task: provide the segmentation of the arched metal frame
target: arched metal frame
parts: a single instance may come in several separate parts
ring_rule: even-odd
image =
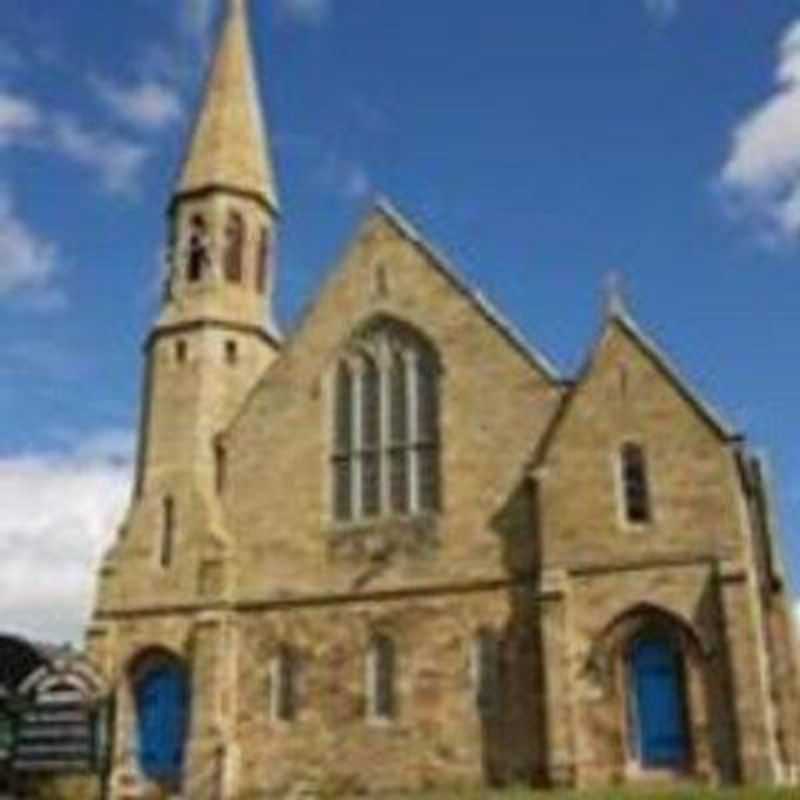
[[[42,667],[49,663],[45,656],[33,646],[16,637],[6,636],[0,636],[0,690],[4,690],[8,694],[14,694],[29,677]]]

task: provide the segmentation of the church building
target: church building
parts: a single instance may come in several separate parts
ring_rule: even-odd
[[[376,203],[292,336],[283,337],[273,316],[281,208],[250,38],[246,0],[229,0],[203,100],[167,215],[169,267],[159,316],[146,339],[137,467],[129,511],[100,568],[96,604],[87,631],[87,654],[115,697],[111,800],[164,796],[208,800],[285,797],[319,788],[340,797],[462,785],[580,787],[679,781],[714,785],[791,783],[800,780],[800,692],[797,648],[767,472],[741,435],[695,392],[617,298],[609,303],[603,328],[578,375],[564,378],[498,314],[425,237],[387,201]]]

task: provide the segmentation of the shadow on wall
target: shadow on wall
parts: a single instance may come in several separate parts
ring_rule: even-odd
[[[541,547],[538,485],[525,477],[517,485],[501,509],[492,517],[491,528],[501,541],[505,571],[513,583],[509,588],[510,616],[498,639],[498,696],[496,704],[482,704],[482,745],[485,784],[494,787],[523,784],[543,787],[547,785],[547,688],[540,605],[538,600],[541,586]]]
[[[719,576],[714,573],[707,581],[695,612],[695,625],[707,644],[705,654],[707,662],[703,671],[704,685],[707,708],[711,757],[715,770],[724,784],[734,784],[740,781],[740,767],[738,756],[740,749],[740,734],[734,707],[730,699],[735,696],[732,684],[732,665],[725,631],[726,627],[720,595]]]

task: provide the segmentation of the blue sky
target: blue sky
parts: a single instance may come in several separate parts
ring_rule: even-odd
[[[313,296],[376,192],[385,193],[568,375],[578,367],[600,325],[605,275],[620,272],[635,315],[713,405],[771,455],[775,467],[790,566],[800,577],[800,443],[797,436],[800,266],[800,4],[786,0],[564,0],[547,3],[513,0],[490,4],[422,0],[388,3],[363,0],[253,0],[253,25],[276,151],[284,211],[277,306],[285,329]],[[141,373],[140,346],[155,309],[165,208],[203,75],[218,5],[210,0],[24,1],[0,17],[0,460],[0,575],[2,623],[42,636],[68,638],[78,633],[91,588],[89,574],[125,500]]]

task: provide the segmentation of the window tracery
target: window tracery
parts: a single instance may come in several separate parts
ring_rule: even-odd
[[[388,320],[379,320],[362,330],[338,363],[333,383],[333,421],[332,490],[334,518],[338,521],[355,521],[387,514],[406,515],[438,511],[440,504],[439,444],[439,366],[434,351],[422,337],[407,326]]]

